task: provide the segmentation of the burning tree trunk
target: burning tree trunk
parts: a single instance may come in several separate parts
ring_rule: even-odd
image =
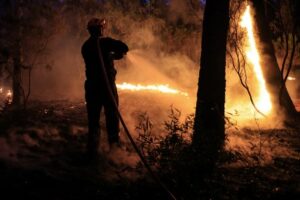
[[[258,30],[258,34],[260,41],[264,46],[259,50],[262,60],[263,71],[267,86],[268,89],[271,94],[271,100],[275,111],[280,112],[284,111],[285,114],[291,115],[296,113],[295,107],[293,103],[283,82],[283,80],[275,54],[274,46],[273,46],[271,38],[271,34],[265,14],[264,1],[260,0],[252,0],[255,13],[255,19],[257,26]],[[280,91],[282,87],[282,99],[280,104]]]
[[[201,66],[198,84],[198,88],[195,120],[193,141],[193,145],[202,152],[203,150],[212,162],[214,160],[218,151],[223,145],[225,136],[224,129],[224,114],[225,92],[225,76],[226,54],[226,47],[229,18],[229,0],[207,0],[205,9],[203,27],[202,39]]]

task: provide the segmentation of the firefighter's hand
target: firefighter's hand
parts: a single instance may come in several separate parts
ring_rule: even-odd
[[[111,52],[111,55],[112,59],[117,60],[122,59],[124,55],[123,53]]]

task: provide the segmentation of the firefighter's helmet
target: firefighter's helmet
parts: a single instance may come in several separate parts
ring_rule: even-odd
[[[106,25],[106,21],[103,17],[102,19],[97,18],[94,18],[90,19],[87,25],[87,28],[88,30],[96,28],[104,28]]]

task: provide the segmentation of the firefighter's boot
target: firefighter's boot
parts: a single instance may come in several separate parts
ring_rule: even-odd
[[[87,149],[87,153],[88,157],[93,159],[97,157],[100,154],[98,154],[100,139],[100,131],[98,127],[97,129],[96,129],[89,131],[88,136]]]

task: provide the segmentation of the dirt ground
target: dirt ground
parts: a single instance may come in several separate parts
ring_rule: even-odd
[[[84,152],[87,131],[86,127],[85,104],[80,102],[57,101],[53,102],[34,102],[27,111],[21,112],[6,111],[1,113],[0,122],[0,180],[1,196],[11,199],[170,199],[163,189],[151,180],[145,171],[139,164],[137,156],[129,147],[118,155],[108,155],[105,138],[102,142],[102,155],[96,163],[90,163],[85,159]],[[178,199],[300,199],[300,118],[298,117],[291,123],[282,128],[270,129],[254,129],[246,128],[233,130],[228,133],[226,149],[231,157],[220,162],[217,169],[209,180],[205,180],[201,187],[196,188],[198,196],[193,196],[187,191],[180,191],[180,188],[175,188],[171,185],[167,185],[174,192]]]

